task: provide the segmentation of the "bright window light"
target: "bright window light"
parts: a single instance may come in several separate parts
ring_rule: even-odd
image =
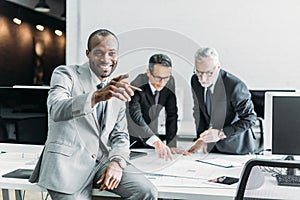
[[[56,30],[54,31],[57,36],[62,36],[63,35],[62,31],[58,30]]]
[[[23,22],[19,19],[17,18],[16,17],[15,19],[14,17],[13,22],[19,25]]]
[[[36,29],[40,30],[38,31],[43,31],[44,30],[44,26],[40,25],[36,25]]]

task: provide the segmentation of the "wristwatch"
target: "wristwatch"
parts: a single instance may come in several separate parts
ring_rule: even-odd
[[[111,161],[117,162],[119,165],[121,169],[124,169],[127,165],[125,160],[117,157],[113,158]]]

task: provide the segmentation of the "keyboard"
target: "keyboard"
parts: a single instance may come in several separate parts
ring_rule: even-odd
[[[300,186],[300,176],[294,175],[276,175],[276,180],[277,178],[278,185],[291,186]]]

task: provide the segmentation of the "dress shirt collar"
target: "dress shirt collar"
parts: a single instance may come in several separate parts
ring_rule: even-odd
[[[149,80],[148,83],[152,92],[153,96],[154,95],[156,90],[152,84],[151,84]]]

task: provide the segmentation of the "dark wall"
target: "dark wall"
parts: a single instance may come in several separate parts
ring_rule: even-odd
[[[65,31],[65,22],[31,10],[3,0],[0,0],[0,86],[23,85],[49,85],[51,75],[55,67],[62,64],[65,64],[65,48],[66,44]],[[19,26],[12,21],[15,16],[24,21]],[[63,35],[59,37],[53,32],[57,28],[63,31]],[[45,27],[44,31],[40,31],[35,28],[36,24],[40,24]],[[34,76],[40,80],[34,83]],[[42,52],[42,55],[37,55],[37,52]]]

